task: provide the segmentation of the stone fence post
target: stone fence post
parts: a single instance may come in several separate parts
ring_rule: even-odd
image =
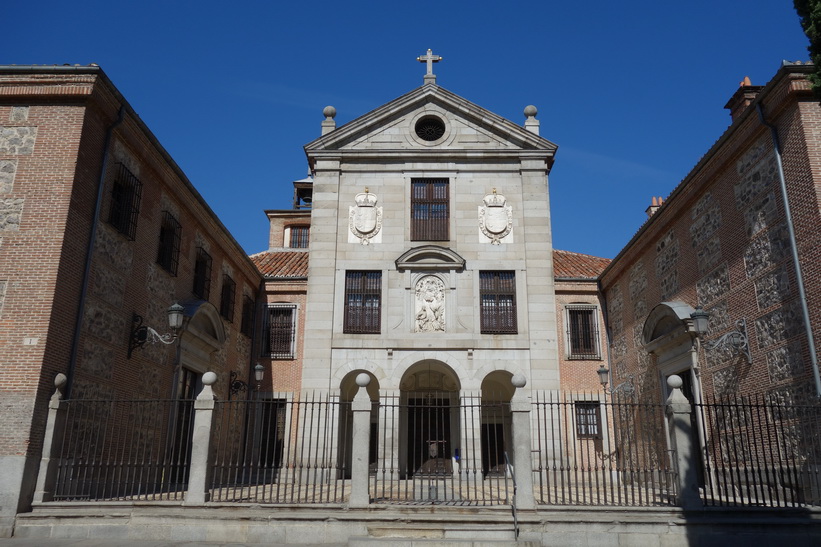
[[[360,387],[352,402],[353,421],[352,432],[352,442],[351,451],[352,455],[351,472],[351,493],[349,501],[349,508],[367,508],[370,502],[369,493],[369,454],[370,432],[370,420],[372,404],[366,388],[370,381],[370,375],[361,372],[356,378],[356,384]]]
[[[41,459],[34,498],[34,502],[45,502],[53,500],[56,483],[56,478],[59,461],[61,441],[64,435],[66,411],[66,404],[63,400],[63,391],[67,382],[65,374],[60,373],[55,376],[54,382],[56,389],[50,400]]]
[[[203,388],[194,403],[194,420],[192,428],[192,447],[191,451],[188,486],[185,496],[185,505],[204,504],[208,499],[208,485],[211,472],[211,436],[215,403],[215,397],[211,386],[216,382],[218,376],[213,372],[206,372],[202,378]]]
[[[671,448],[674,454],[674,468],[677,472],[678,504],[685,509],[694,509],[702,506],[698,483],[696,458],[701,455],[694,445],[693,426],[691,416],[692,407],[689,401],[680,389],[683,384],[682,379],[676,375],[672,375],[666,380],[671,390],[666,402],[666,412],[668,420]]]
[[[520,509],[535,509],[532,474],[533,467],[532,458],[531,429],[531,401],[523,388],[526,384],[526,378],[521,375],[513,375],[511,382],[516,389],[511,400],[513,450],[513,464],[515,477],[517,485],[516,494],[516,507]]]

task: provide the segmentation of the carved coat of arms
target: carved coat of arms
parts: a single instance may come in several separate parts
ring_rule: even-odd
[[[500,240],[510,234],[513,225],[512,218],[512,207],[506,204],[506,198],[502,195],[497,193],[495,187],[492,194],[486,195],[483,199],[483,205],[479,207],[479,226],[482,233],[491,240],[492,245],[500,245]]]
[[[355,197],[356,206],[349,207],[349,226],[351,233],[359,239],[362,245],[368,245],[371,239],[379,233],[382,223],[382,207],[377,207],[378,197],[366,188],[364,193],[357,194]]]

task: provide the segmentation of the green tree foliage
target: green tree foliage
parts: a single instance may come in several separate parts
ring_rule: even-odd
[[[802,27],[810,42],[808,49],[811,61],[816,65],[814,71],[809,77],[816,95],[821,100],[821,0],[794,0],[794,6],[800,18]]]

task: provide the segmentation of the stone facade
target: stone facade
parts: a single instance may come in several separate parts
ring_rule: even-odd
[[[805,324],[798,301],[794,264],[779,183],[777,161],[769,128],[761,123],[754,105],[735,113],[734,123],[644,225],[599,279],[606,295],[613,365],[652,380],[642,384],[643,396],[660,398],[665,395],[664,376],[675,373],[685,374],[696,399],[762,393],[812,384]],[[821,110],[808,91],[805,65],[787,65],[758,93],[767,119],[778,130],[788,191],[813,328],[817,332],[821,313],[821,267],[814,247],[820,243],[817,227],[821,221],[817,196],[820,135],[812,129],[821,123]],[[708,331],[697,346],[689,313],[699,304],[710,314]],[[728,342],[745,319],[751,362]],[[670,315],[674,309],[684,314],[665,326],[660,320],[663,301]],[[624,339],[625,329],[641,335]],[[651,272],[644,266],[652,260],[655,266]],[[676,243],[689,240],[688,246]]]
[[[197,352],[188,351],[196,341],[187,325],[203,321],[205,307],[220,305],[220,290],[213,291],[207,305],[192,296],[194,233],[207,234],[214,260],[232,264],[239,294],[257,295],[261,280],[258,271],[127,104],[98,67],[41,67],[40,74],[13,66],[0,68],[0,180],[0,315],[4,321],[0,334],[0,461],[0,538],[9,535],[15,512],[26,508],[32,497],[45,424],[45,413],[56,373],[65,373],[71,378],[71,397],[132,399],[176,396],[173,371],[189,369],[196,375],[211,367],[222,377],[215,389],[226,397],[229,370],[247,374],[249,367],[248,342],[228,337],[220,351],[226,355],[222,365],[201,362],[201,340],[196,340]],[[128,355],[133,313],[143,317],[144,324],[167,332],[166,309],[176,301],[186,305],[186,320],[179,339],[181,362],[175,363],[175,347],[147,344]],[[134,235],[125,236],[111,220],[112,186],[124,164],[143,185]],[[162,213],[171,201],[182,228],[175,276],[157,266],[158,238]],[[101,216],[94,218],[94,206],[101,183]],[[116,123],[119,107],[124,107],[124,122]],[[84,427],[95,427],[93,415]],[[110,132],[111,146],[103,148]],[[84,271],[91,250],[87,277]]]

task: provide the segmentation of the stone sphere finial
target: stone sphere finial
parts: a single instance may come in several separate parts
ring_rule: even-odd
[[[356,378],[356,384],[360,387],[365,387],[370,384],[371,378],[369,374],[363,372],[358,374]]]
[[[667,378],[667,383],[669,387],[673,389],[677,389],[681,388],[683,384],[683,379],[679,376],[674,374]]]
[[[212,385],[217,381],[217,377],[216,373],[212,372],[208,372],[204,373],[202,377],[202,383],[207,386],[211,386]]]
[[[535,117],[537,115],[538,111],[535,105],[529,105],[525,107],[524,111],[524,115],[529,118],[531,117]]]
[[[54,379],[54,384],[57,389],[61,391],[63,390],[67,383],[67,376],[62,373],[58,373]]]
[[[336,110],[335,107],[328,105],[330,106],[326,106],[323,110],[323,115],[327,118],[331,119],[335,118],[336,114]]]
[[[528,383],[524,375],[520,374],[514,374],[511,379],[511,383],[516,389],[522,388]]]

